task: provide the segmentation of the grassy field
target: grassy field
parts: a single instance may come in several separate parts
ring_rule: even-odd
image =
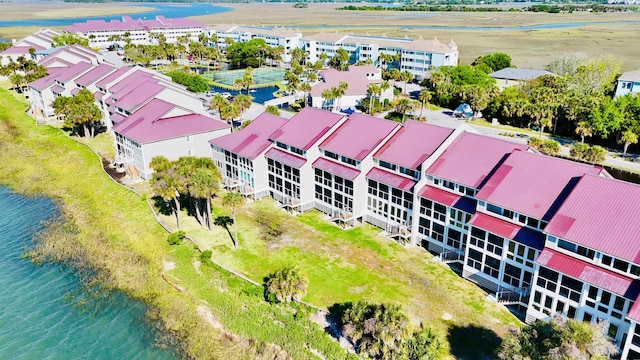
[[[446,266],[432,260],[429,253],[418,247],[406,248],[378,235],[380,230],[367,224],[346,231],[326,221],[318,211],[308,211],[296,217],[276,208],[273,199],[264,199],[246,205],[238,212],[239,249],[234,249],[228,232],[220,226],[209,231],[199,225],[193,217],[182,216],[182,226],[197,242],[201,249],[212,249],[214,261],[231,268],[258,282],[276,269],[289,265],[298,265],[308,274],[310,281],[309,289],[304,301],[326,309],[335,304],[366,298],[376,302],[391,302],[401,304],[408,312],[416,325],[423,322],[438,329],[441,334],[446,334],[451,344],[451,353],[457,356],[477,356],[481,353],[490,354],[507,328],[521,325],[507,310],[485,299],[486,294],[474,285],[462,279]],[[284,234],[278,239],[265,240],[255,220],[256,212],[268,212],[283,224]],[[220,205],[220,198],[214,201],[214,216],[229,215]],[[162,221],[175,229],[175,218],[165,214]]]

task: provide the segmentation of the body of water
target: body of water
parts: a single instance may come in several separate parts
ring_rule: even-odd
[[[29,198],[15,194],[5,187],[0,188],[0,297],[0,359],[88,359],[97,360],[126,359],[173,360],[178,358],[168,350],[154,347],[150,330],[145,326],[144,317],[145,308],[142,303],[134,301],[121,294],[115,294],[108,298],[98,301],[87,297],[73,274],[58,264],[48,264],[36,266],[28,259],[23,258],[25,250],[31,246],[33,232],[41,227],[41,221],[57,215],[53,202],[44,198]]]
[[[114,20],[121,20],[122,16],[129,15],[135,19],[141,18],[144,19],[155,19],[156,15],[161,15],[167,18],[179,18],[214,14],[229,11],[230,8],[201,3],[170,4],[162,3],[137,3],[131,6],[147,7],[153,7],[153,11],[133,13],[127,13],[116,15],[88,17],[61,18],[53,19],[8,20],[0,21],[0,27],[33,26],[47,27],[62,26],[69,26],[74,23],[83,22],[90,20],[103,20],[107,21]]]

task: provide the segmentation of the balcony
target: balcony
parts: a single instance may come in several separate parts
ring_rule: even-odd
[[[511,305],[524,304],[524,305],[528,304],[529,297],[530,293],[530,287],[522,287],[524,288],[508,289],[498,289],[494,296],[495,298],[495,302],[505,305]]]
[[[464,251],[462,250],[446,250],[435,256],[434,257],[433,259],[445,264],[458,263],[463,263],[464,259]]]

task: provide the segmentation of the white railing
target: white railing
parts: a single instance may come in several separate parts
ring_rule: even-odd
[[[528,303],[528,298],[530,294],[530,287],[522,287],[524,288],[508,289],[498,289],[495,295],[496,302],[504,304]]]
[[[441,262],[446,264],[454,262],[463,262],[464,258],[464,251],[460,250],[447,250],[434,257],[437,260]]]

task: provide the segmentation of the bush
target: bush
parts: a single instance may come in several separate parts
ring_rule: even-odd
[[[579,143],[574,143],[570,151],[570,156],[576,159],[591,163],[601,164],[606,158],[607,153],[605,149],[600,146],[596,145],[591,147],[587,144]]]
[[[581,143],[574,143],[570,150],[570,156],[577,159],[583,160],[591,147],[587,144]]]
[[[167,240],[170,245],[176,245],[180,244],[183,240],[185,238],[186,234],[184,231],[180,230],[179,231],[172,233],[168,235]]]
[[[200,259],[202,263],[209,263],[211,262],[212,254],[212,250],[204,250],[200,255]]]
[[[308,278],[305,273],[296,266],[290,267],[288,266],[274,272],[267,277],[266,286],[266,290],[268,293],[273,295],[278,302],[298,301],[305,295],[308,287]],[[268,302],[273,302],[273,297],[267,294],[266,297]]]
[[[559,142],[555,141],[556,140],[546,139],[542,144],[539,150],[547,154],[554,155],[558,154],[560,151],[560,146]]]

